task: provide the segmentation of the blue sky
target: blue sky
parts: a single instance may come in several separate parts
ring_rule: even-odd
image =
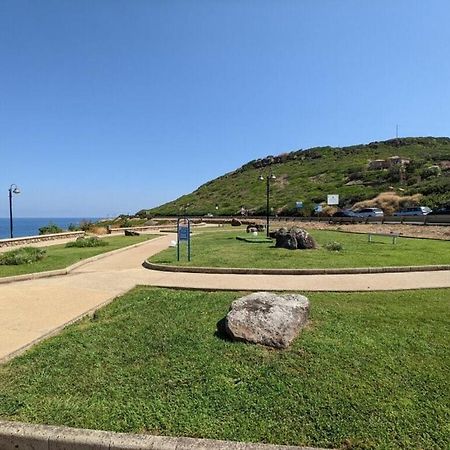
[[[0,217],[8,214],[7,189],[12,182],[20,186],[23,194],[15,198],[15,214],[20,217],[107,216],[132,212],[169,201],[252,159],[316,145],[348,145],[392,138],[398,122],[401,136],[450,136],[450,2],[446,0],[310,0],[170,0],[0,0],[0,193]]]

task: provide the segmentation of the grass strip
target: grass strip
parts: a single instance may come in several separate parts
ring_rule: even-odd
[[[183,258],[177,262],[176,249],[171,248],[152,256],[149,260],[154,263],[186,266],[209,267],[276,268],[346,268],[450,264],[450,241],[444,241],[415,239],[399,237],[395,245],[388,237],[379,239],[375,242],[368,242],[367,234],[355,234],[332,231],[315,230],[310,232],[319,244],[318,250],[289,250],[274,247],[274,243],[260,243],[260,245],[248,245],[235,237],[246,239],[252,238],[247,234],[237,231],[220,231],[200,233],[192,237],[191,254],[192,258],[190,262]],[[342,244],[342,251],[336,252],[327,250],[326,245],[331,242],[337,242]]]
[[[289,349],[282,351],[225,340],[216,334],[216,322],[225,316],[232,300],[239,296],[239,292],[209,292],[138,287],[90,317],[86,318],[0,368],[0,416],[7,419],[108,430],[272,443],[354,449],[448,449],[450,404],[449,368],[450,289],[397,292],[351,293],[311,293],[311,322]]]
[[[84,259],[115,250],[157,237],[156,235],[142,235],[138,236],[117,236],[102,238],[109,245],[98,247],[88,247],[80,248],[74,247],[66,249],[65,244],[59,245],[55,245],[41,248],[46,250],[46,257],[41,260],[29,264],[25,264],[10,266],[0,265],[0,277],[4,277],[61,269],[69,266]]]

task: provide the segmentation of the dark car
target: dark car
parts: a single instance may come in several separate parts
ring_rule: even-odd
[[[345,217],[358,218],[359,216],[354,212],[350,210],[340,210],[342,211],[338,211],[333,214],[333,217]]]
[[[436,210],[434,210],[428,215],[450,215],[450,207],[443,207],[445,208],[440,208]]]

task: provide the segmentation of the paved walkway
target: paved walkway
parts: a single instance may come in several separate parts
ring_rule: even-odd
[[[373,274],[349,275],[230,275],[177,273],[154,271],[143,268],[141,264],[148,257],[167,247],[174,236],[166,235],[147,242],[142,245],[86,264],[73,271],[69,275],[18,282],[0,285],[0,362],[9,358],[41,339],[57,332],[68,323],[99,307],[138,284],[165,287],[242,290],[340,291],[364,291],[450,287],[450,271]]]

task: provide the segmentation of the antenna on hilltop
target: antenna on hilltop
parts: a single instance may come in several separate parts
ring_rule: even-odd
[[[397,123],[396,126],[396,138],[397,140],[399,136],[398,133],[399,127]]]

